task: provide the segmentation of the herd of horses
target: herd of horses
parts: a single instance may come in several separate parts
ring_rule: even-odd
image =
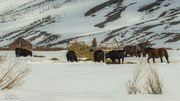
[[[93,58],[94,62],[105,62],[105,60],[109,58],[112,62],[110,63],[115,64],[115,61],[118,60],[118,63],[124,63],[124,58],[129,56],[133,57],[134,56],[139,57],[148,55],[147,62],[149,63],[151,58],[153,59],[153,63],[155,63],[155,58],[160,58],[161,62],[163,62],[163,57],[165,57],[167,61],[168,64],[169,62],[169,58],[167,50],[164,48],[154,48],[150,47],[152,46],[150,42],[149,41],[145,41],[145,42],[139,44],[133,45],[128,45],[123,48],[123,50],[112,50],[108,52],[107,53],[102,50],[98,50],[94,51],[94,53]],[[16,57],[21,57],[21,56],[25,57],[28,56],[32,56],[33,52],[25,49],[20,48],[16,48],[15,51]],[[68,51],[66,54],[67,61],[72,62],[78,62],[78,59],[76,54],[75,51],[71,50],[72,51]]]
[[[124,58],[129,56],[131,57],[135,56],[138,57],[142,57],[140,56],[146,57],[146,55],[148,55],[147,62],[149,63],[151,58],[153,59],[153,63],[155,63],[155,58],[160,58],[161,62],[163,62],[163,57],[165,57],[167,61],[168,64],[169,62],[169,58],[167,50],[164,48],[154,48],[150,47],[153,45],[148,41],[146,41],[144,42],[139,44],[133,45],[128,45],[123,48],[123,50],[112,50],[108,52],[107,53],[102,50],[98,50],[94,51],[94,56],[93,54],[94,62],[105,62],[105,60],[109,58],[112,62],[110,63],[115,64],[117,59],[118,61],[118,63],[122,63],[123,65],[124,61]],[[67,59],[67,61],[72,62],[77,62],[78,60],[75,52],[71,50],[72,51],[68,51],[66,55]]]

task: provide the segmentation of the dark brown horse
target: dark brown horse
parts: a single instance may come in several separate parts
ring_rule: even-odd
[[[152,57],[153,59],[153,63],[155,63],[155,58],[160,58],[162,64],[164,55],[166,59],[169,64],[169,60],[168,57],[169,57],[166,49],[164,48],[151,48],[149,47],[145,49],[145,53],[149,55],[148,56],[147,62],[149,63],[149,61]]]
[[[124,47],[124,51],[126,52],[126,55],[134,56],[138,57],[136,56],[140,57],[142,53],[144,57],[145,56],[144,51],[146,48],[151,46],[151,44],[148,40],[146,41],[145,42],[134,45],[128,45]]]
[[[140,53],[141,49],[137,46],[133,45],[135,46],[133,46],[128,45],[124,47],[124,50],[126,54],[125,56],[129,55],[129,56],[133,57],[131,56],[135,56],[138,57],[136,56],[140,57],[141,56]]]

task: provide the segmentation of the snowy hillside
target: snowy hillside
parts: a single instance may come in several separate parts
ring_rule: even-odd
[[[75,38],[79,38],[78,40],[86,41],[88,44],[95,36],[100,45],[107,45],[104,43],[110,43],[113,37],[117,37],[118,40],[121,36],[125,40],[126,44],[132,44],[136,40],[142,41],[148,39],[154,43],[157,47],[159,46],[176,48],[180,48],[180,36],[179,32],[180,32],[179,26],[180,22],[180,6],[179,8],[180,1],[176,0],[17,0],[1,0],[0,5],[0,47],[5,47],[12,43],[15,39],[19,37],[23,37],[34,45],[34,47],[41,46],[57,47],[61,47],[69,41]]]

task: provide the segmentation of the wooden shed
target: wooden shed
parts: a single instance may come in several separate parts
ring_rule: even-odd
[[[16,48],[21,48],[26,49],[32,51],[32,44],[27,41],[21,37],[20,37],[18,38],[14,41],[14,42],[9,45],[9,48],[14,50]]]

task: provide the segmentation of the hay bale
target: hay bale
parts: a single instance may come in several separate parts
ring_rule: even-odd
[[[80,42],[73,42],[75,43],[71,43],[68,47],[68,49],[67,47],[68,51],[73,51],[71,50],[75,51],[76,54],[78,58],[85,58],[89,60],[92,60],[93,58],[93,52],[90,51],[91,49],[92,48],[84,43]]]

